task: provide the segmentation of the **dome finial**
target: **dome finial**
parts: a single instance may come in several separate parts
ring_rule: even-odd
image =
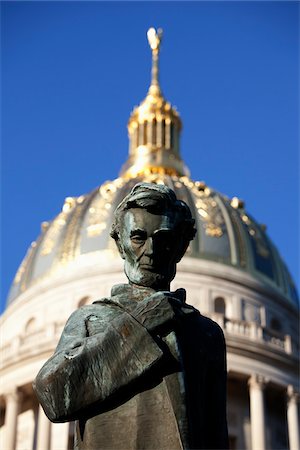
[[[155,28],[152,27],[148,29],[147,35],[149,44],[152,51],[152,73],[151,86],[159,87],[159,77],[158,79],[159,72],[158,63],[160,47],[163,33],[163,30],[159,28],[156,32]]]

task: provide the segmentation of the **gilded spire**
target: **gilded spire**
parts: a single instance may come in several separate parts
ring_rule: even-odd
[[[180,157],[179,145],[180,131],[182,126],[179,114],[163,96],[159,84],[159,55],[162,37],[162,30],[158,29],[150,28],[147,33],[148,40],[152,53],[152,60],[151,83],[146,97],[139,106],[134,109],[130,117],[128,124],[128,129],[130,145],[129,150],[129,157],[121,171],[121,176],[132,178],[141,175],[148,173],[165,173],[171,175],[189,175],[189,172]]]
[[[150,47],[152,51],[152,76],[150,89],[154,86],[159,88],[159,54],[162,37],[163,31],[162,33],[162,29],[158,29],[157,32],[154,28],[150,28],[147,33],[148,40]]]

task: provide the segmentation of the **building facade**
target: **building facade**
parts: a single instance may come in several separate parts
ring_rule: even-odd
[[[299,450],[299,351],[298,328],[299,309],[297,293],[287,268],[277,250],[266,234],[265,227],[257,223],[237,197],[229,198],[200,181],[193,181],[180,155],[180,140],[181,120],[178,113],[162,95],[158,77],[158,64],[160,37],[153,29],[147,33],[152,53],[152,80],[146,98],[131,114],[128,125],[129,139],[129,157],[116,180],[106,182],[87,195],[66,198],[61,211],[52,222],[43,222],[40,236],[31,246],[18,270],[11,288],[6,309],[1,318],[2,335],[1,382],[1,448],[8,450],[65,450],[73,447],[73,424],[51,424],[45,416],[33,393],[32,382],[43,363],[52,355],[67,318],[77,308],[110,294],[110,288],[117,283],[126,282],[121,259],[109,234],[115,207],[137,182],[144,181],[168,185],[189,205],[196,222],[197,234],[180,264],[172,288],[184,287],[187,291],[188,302],[219,324],[223,329],[227,344],[228,380],[228,418],[230,445],[232,449],[262,450],[267,449]]]

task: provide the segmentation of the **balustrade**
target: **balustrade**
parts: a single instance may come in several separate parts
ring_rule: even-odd
[[[17,336],[11,341],[2,346],[1,353],[1,367],[14,360],[18,360],[19,357],[27,353],[35,354],[40,352],[41,348],[50,347],[57,342],[62,332],[65,323],[60,322],[56,322],[49,325],[43,329],[38,329],[31,332],[25,335]]]
[[[265,328],[256,323],[235,319],[227,318],[220,314],[214,313],[209,316],[224,330],[225,334],[233,335],[264,343],[288,354],[297,353],[296,343],[292,341],[291,336],[282,334],[279,332]],[[2,366],[10,360],[16,359],[18,355],[26,353],[28,351],[35,353],[39,351],[41,347],[47,347],[51,343],[57,341],[62,332],[64,325],[62,322],[56,322],[43,329],[36,330],[27,335],[17,337],[2,347]]]
[[[213,313],[208,315],[224,330],[225,334],[238,336],[263,343],[264,343],[288,354],[296,353],[296,343],[293,342],[290,335],[284,335],[281,333],[264,327],[254,322],[249,322],[242,320],[227,318],[222,314]]]

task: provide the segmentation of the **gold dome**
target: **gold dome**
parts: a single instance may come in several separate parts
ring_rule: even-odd
[[[262,226],[247,211],[244,203],[236,197],[231,199],[208,186],[202,181],[194,181],[187,177],[163,174],[144,174],[134,178],[126,179],[122,177],[106,182],[88,194],[77,197],[67,197],[59,214],[51,221],[42,223],[42,231],[36,242],[32,243],[16,275],[9,294],[8,303],[12,303],[21,293],[45,279],[61,274],[65,275],[69,267],[76,272],[76,267],[82,268],[94,254],[99,261],[102,254],[106,261],[119,258],[115,243],[109,235],[115,209],[137,182],[147,182],[165,185],[174,190],[177,197],[188,204],[196,221],[197,235],[190,245],[186,257],[212,261],[232,267],[247,273],[267,286],[273,288],[275,298],[278,294],[289,303],[298,305],[298,298],[294,283],[279,253]]]
[[[180,157],[179,142],[182,125],[180,117],[177,111],[164,97],[160,88],[158,74],[159,74],[158,63],[162,34],[162,29],[156,32],[154,28],[150,28],[147,33],[149,42],[152,52],[152,75],[151,84],[146,97],[133,111],[128,122],[129,144],[129,158],[121,170],[121,175],[126,178],[130,178],[144,174],[151,173],[155,173],[182,176],[188,176],[189,172]]]

